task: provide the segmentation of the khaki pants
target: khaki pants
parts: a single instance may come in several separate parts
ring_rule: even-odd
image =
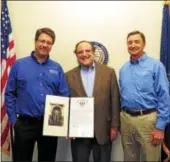
[[[155,112],[145,115],[135,116],[135,117],[128,114],[124,112],[121,112],[121,136],[124,153],[124,160],[127,161],[153,161],[155,162],[160,160],[161,150],[161,145],[159,145],[155,146],[150,143],[151,136],[151,132],[154,127],[157,117],[157,113]]]

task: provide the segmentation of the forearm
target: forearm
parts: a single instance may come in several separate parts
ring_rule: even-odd
[[[14,91],[10,91],[9,88],[9,87],[6,88],[5,97],[5,101],[6,111],[8,115],[9,119],[11,123],[15,123],[17,119],[16,112],[16,96]]]
[[[155,78],[155,91],[157,95],[157,120],[155,126],[157,129],[164,130],[166,126],[169,121],[170,115],[170,105],[169,86],[169,82],[168,82],[166,73],[165,69],[161,63],[157,71]]]
[[[157,114],[158,112],[157,116],[157,120],[155,126],[157,129],[164,130],[167,124],[169,123],[170,119],[170,107],[168,104],[162,107],[158,107],[158,109]]]

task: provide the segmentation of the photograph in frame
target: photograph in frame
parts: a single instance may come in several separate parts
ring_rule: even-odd
[[[69,106],[69,98],[67,97],[55,96],[51,95],[47,95],[46,98],[45,109],[44,116],[43,133],[44,136],[56,136],[66,137],[68,134],[68,124]]]

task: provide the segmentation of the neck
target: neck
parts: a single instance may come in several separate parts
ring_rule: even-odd
[[[89,69],[93,66],[93,62],[92,64],[85,66],[86,65],[81,65],[87,69]]]
[[[142,53],[138,55],[133,55],[131,56],[131,60],[134,61],[138,60],[144,53]]]
[[[41,63],[47,60],[48,56],[40,56],[39,54],[35,53],[34,54],[34,55],[39,63]]]

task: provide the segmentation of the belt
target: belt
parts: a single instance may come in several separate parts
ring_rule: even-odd
[[[123,111],[131,115],[132,116],[136,116],[149,114],[156,111],[156,108],[147,109],[143,110],[139,110],[135,111],[125,108],[122,108]]]
[[[18,119],[23,120],[34,121],[38,121],[43,120],[43,116],[35,117],[24,115],[19,115]]]

